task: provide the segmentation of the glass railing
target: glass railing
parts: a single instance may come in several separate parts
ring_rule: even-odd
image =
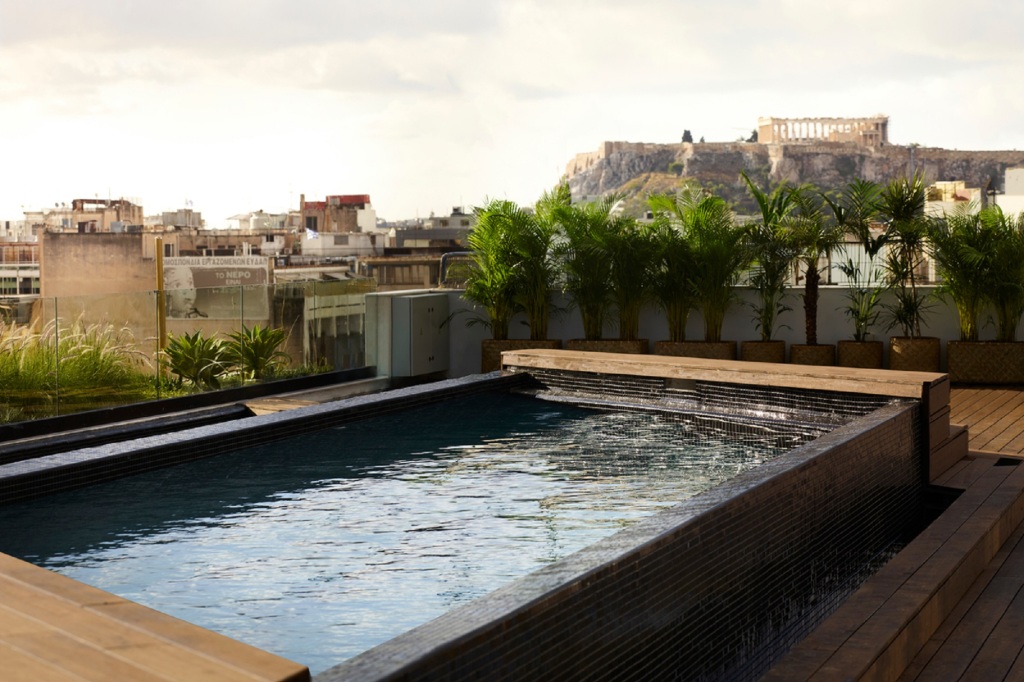
[[[376,290],[373,280],[352,281],[315,281],[269,285],[219,287],[167,290],[162,298],[154,291],[78,297],[40,298],[30,306],[0,308],[0,422],[22,421],[264,381],[365,366],[365,295]]]

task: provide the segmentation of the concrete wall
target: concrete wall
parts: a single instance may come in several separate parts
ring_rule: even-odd
[[[156,267],[154,259],[143,259],[143,234],[113,233],[43,233],[40,238],[41,296],[46,297],[68,297],[156,290]]]

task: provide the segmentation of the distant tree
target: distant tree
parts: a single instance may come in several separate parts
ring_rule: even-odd
[[[758,143],[758,130],[753,128],[751,135],[746,140],[746,142],[753,143]]]
[[[699,141],[699,143],[703,143],[705,142],[705,138],[702,136]]]
[[[682,137],[682,143],[693,143],[693,138],[690,130],[686,129],[685,128]]]

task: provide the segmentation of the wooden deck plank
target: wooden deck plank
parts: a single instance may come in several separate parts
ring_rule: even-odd
[[[1009,425],[1013,423],[1014,406],[1009,399],[993,406],[991,410],[978,418],[969,418],[967,422],[971,438],[971,447],[982,450],[994,450],[989,444]],[[1008,415],[1012,418],[1006,423],[1000,423]]]
[[[141,667],[52,628],[45,628],[33,633],[4,637],[7,644],[24,653],[76,677],[91,682],[106,682],[110,680],[131,680],[135,682],[167,682],[168,678]]]
[[[1015,596],[1005,609],[996,627],[985,640],[981,649],[972,661],[963,678],[965,680],[982,680],[987,681],[1004,679],[1011,669],[1019,656],[1024,645],[1021,635],[1024,630],[1024,596],[1020,580],[1006,579],[1006,591],[1015,588]],[[1001,583],[1004,579],[996,578]]]
[[[950,405],[952,414],[964,417],[968,417],[972,416],[985,408],[986,396],[984,392],[977,389],[968,389],[955,387],[951,389]]]
[[[994,465],[994,458],[979,458],[973,459],[965,458],[933,483],[954,488],[967,489]]]
[[[0,641],[0,672],[2,672],[4,682],[83,682],[83,678],[78,677],[15,649]]]
[[[1019,456],[1024,455],[1024,421],[1019,426],[1019,432],[1015,437],[1000,448],[1000,451],[1008,455]]]
[[[954,388],[950,394],[951,422],[967,426],[969,433],[969,445],[971,450],[981,450],[996,451],[1024,435],[1024,391],[1016,390],[990,390],[986,393],[984,389],[964,389]],[[980,396],[979,409],[970,409],[964,407],[964,393]]]
[[[1013,396],[998,409],[989,419],[993,420],[991,425],[986,425],[989,420],[981,420],[979,424],[983,434],[990,435],[986,449],[998,451],[1007,443],[1020,435],[1021,431],[1022,418],[1024,418],[1024,395],[1018,393]]]
[[[21,660],[26,657],[56,672],[41,674],[38,680],[79,680],[126,679],[150,681],[302,682],[309,679],[308,668],[258,649],[5,555],[0,555],[0,639],[7,648],[6,654]],[[92,674],[90,670],[108,671],[103,675]]]

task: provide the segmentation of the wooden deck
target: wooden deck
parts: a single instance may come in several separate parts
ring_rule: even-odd
[[[1024,456],[1024,388],[953,388],[950,399],[952,423],[968,426],[970,451],[997,453],[1001,455]]]
[[[805,639],[765,676],[764,680],[897,680],[904,682],[967,680],[1024,680],[1024,526],[1024,466],[1013,461],[1024,456],[1024,388],[953,388],[950,397],[950,422],[968,427],[970,454],[937,477],[935,484],[964,490],[943,515],[857,591],[841,608]]]
[[[949,399],[951,423],[968,426],[971,456],[949,468],[936,483],[965,490],[941,523],[925,532],[852,599],[766,676],[770,679],[1009,680],[1024,680],[1024,509],[1024,467],[1005,466],[1007,457],[1024,457],[1024,389],[953,388]],[[117,680],[296,682],[310,679],[307,668],[10,557],[0,554],[0,680],[68,681]],[[261,410],[274,411],[304,404],[307,395],[291,400],[262,401]],[[791,371],[794,381],[805,381],[798,368]],[[903,620],[905,628],[893,631],[892,623]],[[830,628],[837,644],[826,644]],[[841,373],[832,379],[848,381]]]
[[[63,682],[104,682],[112,680],[167,682],[301,682],[311,679],[308,668],[255,648],[6,555],[0,554],[0,678],[6,681]]]

